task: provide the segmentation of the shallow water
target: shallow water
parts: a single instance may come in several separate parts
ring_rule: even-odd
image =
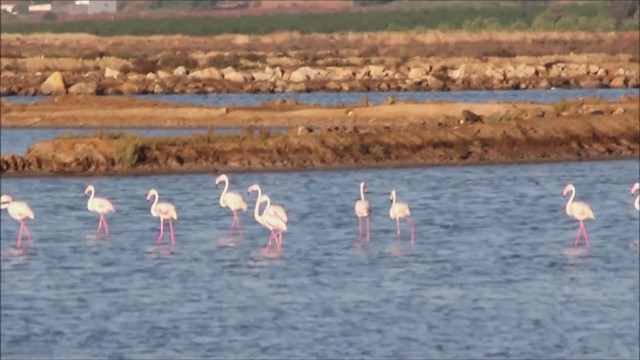
[[[623,95],[640,96],[640,89],[635,88],[613,89],[595,89],[508,90],[490,91],[481,90],[463,91],[431,92],[363,92],[337,93],[325,92],[303,93],[285,93],[251,94],[240,93],[195,95],[187,94],[155,95],[132,95],[131,97],[165,102],[212,106],[226,106],[232,104],[240,106],[248,106],[261,104],[267,101],[279,99],[294,99],[301,103],[321,105],[349,105],[357,104],[363,96],[366,96],[371,104],[378,104],[391,95],[398,100],[435,101],[477,102],[500,101],[531,101],[545,103],[553,103],[563,99],[570,99],[599,96],[608,99],[616,99]],[[2,99],[18,103],[38,102],[48,98],[44,96],[25,97],[11,96]]]
[[[2,271],[1,358],[29,357],[70,358],[348,358],[639,358],[639,270],[637,249],[630,249],[631,242],[638,239],[639,215],[632,207],[631,184],[638,180],[639,164],[636,160],[534,165],[443,167],[414,169],[230,174],[232,189],[242,191],[257,181],[274,201],[287,207],[290,222],[281,259],[266,259],[259,256],[269,232],[255,223],[251,213],[255,196],[248,197],[249,211],[240,215],[246,238],[235,247],[218,247],[231,222],[230,212],[217,204],[220,190],[213,186],[214,175],[195,175],[100,178],[27,178],[2,180],[2,191],[30,203],[37,217],[29,223],[36,243],[33,251],[23,256],[5,254],[15,243],[18,224],[4,210],[1,217]],[[178,210],[175,253],[151,253],[159,227],[144,197],[152,185],[160,191],[161,200],[174,202]],[[577,198],[590,202],[598,219],[587,223],[592,248],[585,254],[570,253],[578,223],[565,215],[562,189],[569,180],[577,185]],[[118,210],[108,218],[113,235],[102,240],[92,237],[98,218],[87,211],[82,191],[90,181],[101,195],[110,197]],[[373,209],[371,245],[357,247],[357,220],[352,212],[360,180],[367,180]],[[388,218],[389,189],[396,188],[399,201],[408,201],[416,224],[416,245],[410,249],[406,224],[402,224],[402,242],[396,243],[394,221]]]

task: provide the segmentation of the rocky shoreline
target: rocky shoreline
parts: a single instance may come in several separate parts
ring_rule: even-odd
[[[552,52],[557,41],[572,42],[570,35],[547,35],[550,39],[532,37],[522,34],[506,39],[497,37],[494,45],[490,37],[477,39],[451,36],[452,46],[458,46],[460,54],[470,55],[454,57],[439,55],[433,48],[443,49],[442,53],[451,52],[441,45],[447,39],[406,34],[393,37],[371,34],[357,36],[311,37],[307,44],[301,42],[296,50],[289,49],[285,43],[287,35],[267,43],[266,36],[243,39],[229,38],[231,51],[208,51],[196,50],[197,45],[207,46],[203,39],[180,38],[191,45],[180,44],[180,51],[169,53],[159,48],[158,39],[152,39],[145,43],[142,39],[94,38],[96,48],[84,49],[90,45],[77,39],[69,45],[43,35],[21,36],[3,34],[3,49],[0,59],[2,67],[0,96],[60,95],[65,94],[88,95],[181,94],[335,92],[487,90],[570,88],[639,88],[638,46],[631,43],[628,49],[611,48],[610,41],[629,42],[638,38],[638,32],[598,38],[593,35],[573,35],[576,53],[558,54]],[[42,56],[28,57],[23,55],[38,43]],[[76,52],[85,53],[77,58],[64,46],[77,47]],[[518,57],[505,52],[509,45],[518,49]],[[52,44],[58,44],[65,56],[53,52]],[[526,40],[531,48],[515,43],[517,37]],[[133,55],[136,46],[146,50],[145,54]],[[599,48],[589,44],[588,40],[604,42]],[[111,55],[105,49],[117,46],[120,50]],[[423,53],[415,53],[406,46],[424,49]],[[391,43],[376,45],[375,40],[386,40]],[[479,43],[486,46],[485,53],[478,49]],[[256,41],[252,48],[247,45],[246,41]],[[211,37],[208,42],[215,42],[218,37]],[[358,46],[358,38],[364,43]]]
[[[460,104],[450,103],[432,104],[435,116],[429,118],[407,119],[393,123],[396,113],[384,105],[370,106],[369,110],[388,120],[373,125],[362,117],[349,126],[337,126],[330,121],[323,123],[320,119],[333,109],[313,109],[315,129],[304,126],[293,127],[288,133],[274,134],[264,127],[252,126],[239,133],[219,134],[213,129],[191,136],[145,137],[119,132],[100,132],[90,136],[65,136],[33,144],[26,155],[4,154],[0,160],[0,174],[4,176],[57,175],[128,175],[228,171],[273,171],[303,169],[322,169],[507,163],[608,159],[637,159],[640,155],[640,131],[638,97],[616,100],[584,99],[549,105],[529,103],[476,104],[475,111],[492,109],[498,112],[475,112],[465,108],[457,117],[442,115],[437,109],[460,109]],[[280,119],[280,111],[260,109],[262,116]],[[425,104],[405,104],[405,108],[418,107]],[[94,112],[106,112],[97,107]],[[130,118],[128,124],[136,121]]]

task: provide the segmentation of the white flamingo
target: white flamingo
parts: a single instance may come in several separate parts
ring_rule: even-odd
[[[360,199],[356,201],[355,206],[355,213],[358,218],[359,227],[358,238],[360,242],[362,235],[362,218],[366,218],[366,234],[367,242],[370,241],[370,220],[371,210],[369,202],[364,198],[364,193],[368,191],[368,189],[365,182],[360,182]]]
[[[576,187],[572,184],[567,184],[563,191],[563,196],[566,197],[567,193],[571,192],[571,195],[566,205],[565,210],[567,215],[574,218],[579,221],[579,227],[574,246],[578,246],[580,235],[584,233],[585,247],[588,248],[589,246],[588,236],[584,221],[590,219],[595,219],[595,214],[588,203],[580,201],[574,201],[576,193]]]
[[[156,243],[160,243],[162,239],[164,232],[163,225],[165,220],[169,221],[171,240],[172,245],[175,245],[174,230],[173,231],[172,221],[178,219],[177,213],[174,205],[170,203],[166,202],[158,202],[159,198],[158,190],[154,189],[150,189],[146,197],[148,202],[152,197],[156,197],[151,207],[150,212],[152,216],[160,218],[160,233]]]
[[[222,174],[215,179],[215,183],[216,187],[221,181],[225,183],[224,189],[220,197],[220,206],[224,208],[228,207],[232,210],[233,214],[233,220],[229,231],[229,235],[231,235],[236,224],[240,238],[242,238],[242,230],[239,219],[238,214],[238,210],[246,211],[248,206],[240,194],[236,192],[228,191],[229,184],[229,180],[226,174]]]
[[[631,189],[631,193],[632,195],[639,191],[640,189],[640,182],[638,182],[634,184]],[[635,197],[634,207],[636,210],[640,211],[640,192],[639,195]]]
[[[415,225],[411,217],[410,209],[407,203],[403,202],[396,202],[396,191],[392,189],[390,196],[391,206],[389,212],[390,218],[396,220],[397,230],[397,240],[401,239],[400,238],[400,219],[406,218],[410,225],[411,231],[411,245],[413,245],[414,241]]]
[[[34,213],[25,201],[14,201],[10,195],[2,195],[0,198],[0,209],[6,209],[11,217],[16,220],[20,221],[20,228],[18,236],[16,248],[21,249],[22,234],[24,230],[28,238],[30,246],[31,248],[33,246],[31,234],[25,222],[27,218],[28,219],[34,219]]]
[[[255,206],[254,211],[254,217],[258,223],[270,230],[270,236],[268,240],[268,243],[265,248],[265,251],[269,251],[272,244],[272,240],[276,239],[276,243],[279,251],[281,250],[282,236],[282,232],[288,230],[286,223],[279,217],[275,215],[271,214],[266,214],[266,207],[262,214],[259,213],[259,208],[261,203],[268,201],[265,198],[266,195],[262,195],[257,197]]]
[[[104,224],[105,231],[105,235],[109,235],[109,228],[105,216],[105,214],[116,211],[113,205],[108,199],[100,197],[95,197],[95,189],[93,185],[88,185],[84,192],[85,196],[89,193],[91,193],[90,197],[87,203],[87,207],[89,211],[94,212],[99,214],[100,218],[96,233],[99,233],[102,225]]]
[[[265,200],[268,200],[268,205],[264,212],[267,214],[273,215],[278,217],[286,223],[288,222],[288,219],[286,211],[281,205],[271,204],[270,199],[267,195]],[[252,184],[248,189],[248,195],[254,191],[258,191],[258,198],[261,198],[263,194],[261,188],[259,184]]]

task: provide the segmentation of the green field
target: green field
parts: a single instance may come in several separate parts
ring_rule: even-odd
[[[444,4],[417,3],[411,8],[403,8],[400,3],[380,6],[375,10],[364,13],[345,12],[337,13],[290,15],[257,15],[237,17],[194,17],[151,19],[127,19],[107,21],[79,21],[6,24],[2,26],[2,33],[24,33],[47,32],[59,33],[80,32],[104,36],[123,35],[215,35],[227,33],[246,34],[262,34],[279,31],[299,31],[305,33],[318,33],[384,31],[462,30],[471,31],[623,31],[638,30],[640,26],[637,1],[618,1],[582,2],[563,5],[552,2],[515,2],[511,5],[501,6],[479,6],[475,3],[466,3],[458,1],[456,6]]]

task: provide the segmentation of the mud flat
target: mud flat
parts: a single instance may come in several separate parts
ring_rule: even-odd
[[[429,103],[391,103],[386,105],[343,107],[326,107],[296,104],[285,100],[253,107],[219,108],[196,107],[122,98],[80,98],[63,97],[29,105],[2,103],[2,128],[24,126],[27,119],[37,119],[28,126],[52,127],[210,127],[198,135],[149,138],[120,132],[98,132],[91,136],[64,136],[34,144],[24,156],[4,153],[0,161],[1,176],[140,174],[228,171],[249,171],[474,164],[611,159],[638,159],[640,152],[639,97],[625,97],[612,101],[592,98],[548,104],[526,103],[497,103],[475,104],[441,102]],[[237,126],[245,129],[235,134],[217,134],[214,128],[219,126]],[[266,126],[292,127],[288,134],[271,134]]]

